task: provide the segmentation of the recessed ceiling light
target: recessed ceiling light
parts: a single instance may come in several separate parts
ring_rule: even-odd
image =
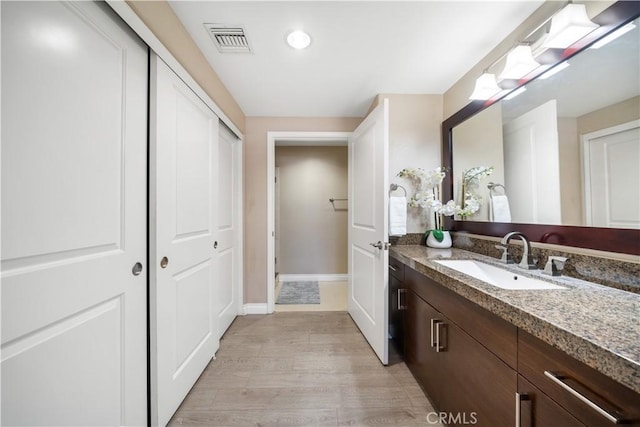
[[[298,49],[304,49],[308,47],[311,43],[311,39],[309,35],[305,32],[300,30],[296,30],[289,33],[286,38],[287,44],[293,48]]]

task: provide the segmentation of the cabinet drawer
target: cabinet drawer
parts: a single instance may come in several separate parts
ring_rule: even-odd
[[[615,418],[625,425],[640,426],[640,395],[550,345],[523,331],[518,332],[518,372],[534,385],[587,426],[610,426],[615,424]]]
[[[448,289],[413,269],[405,267],[405,286],[427,301],[437,310],[441,312],[511,367],[515,369],[517,365],[517,327],[476,304]]]
[[[405,265],[398,260],[390,256],[389,259],[389,273],[400,281],[404,281]]]
[[[584,427],[584,425],[563,408],[543,393],[520,375],[518,375],[518,394],[516,398],[516,425],[522,427],[544,427],[551,426],[574,427]]]

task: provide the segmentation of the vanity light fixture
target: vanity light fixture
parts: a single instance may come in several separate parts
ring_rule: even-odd
[[[552,17],[549,33],[543,43],[544,48],[567,48],[600,26],[590,21],[586,12],[586,6],[583,4],[576,4],[570,3]]]
[[[494,74],[490,74],[485,71],[476,81],[474,90],[469,99],[472,100],[487,100],[491,98],[503,90],[497,85],[496,79]]]
[[[531,47],[527,45],[520,44],[508,53],[506,60],[505,68],[499,76],[500,79],[513,79],[518,80],[525,76],[540,66],[540,65],[533,57]]]
[[[525,86],[522,86],[510,93],[506,96],[505,95],[504,100],[509,100],[514,98],[519,95],[523,93],[527,90]]]
[[[624,26],[616,30],[599,40],[590,47],[592,49],[598,49],[602,47],[626,33],[636,28],[635,24],[631,22]]]
[[[288,45],[295,49],[301,50],[306,48],[310,45],[311,41],[310,35],[301,30],[296,30],[289,33],[286,38],[286,41]]]
[[[570,64],[566,61],[563,62],[548,70],[538,77],[538,79],[546,79],[554,75],[567,68]]]

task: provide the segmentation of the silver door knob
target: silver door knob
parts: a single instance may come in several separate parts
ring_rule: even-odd
[[[374,247],[379,249],[383,249],[383,243],[380,241],[376,242],[378,243],[370,243],[370,245]]]
[[[167,257],[166,256],[161,259],[160,264],[161,268],[163,268],[163,269],[167,267],[168,263],[169,262]]]
[[[138,262],[133,266],[132,270],[132,274],[135,276],[136,276],[140,275],[143,269],[142,263]]]

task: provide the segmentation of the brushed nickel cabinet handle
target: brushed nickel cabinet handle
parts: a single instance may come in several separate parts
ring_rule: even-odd
[[[404,306],[404,301],[405,297],[404,297],[406,293],[406,289],[398,289],[397,296],[398,310],[405,310],[406,308],[405,304]]]
[[[435,335],[434,333],[434,329],[438,323],[439,324],[441,321],[442,320],[432,318],[431,321],[431,326],[430,330],[431,334],[430,339],[431,348],[436,347],[436,342],[434,339]]]
[[[397,270],[398,269],[394,266],[390,264],[389,264],[388,268],[393,271],[396,272]]]
[[[436,352],[440,352],[445,350],[446,348],[446,343],[445,345],[441,345],[441,335],[440,330],[441,332],[441,327],[444,326],[446,327],[446,324],[440,321],[436,323],[436,344],[435,349],[436,347]]]
[[[515,413],[515,427],[522,427],[521,420],[522,413],[521,412],[521,406],[523,401],[527,401],[530,400],[530,399],[527,393],[522,393],[516,392],[515,395],[516,404]]]
[[[608,411],[589,399],[578,391],[563,381],[569,377],[549,371],[544,371],[544,374],[555,383],[604,417],[614,424],[620,424],[625,421],[619,414],[613,411]]]

